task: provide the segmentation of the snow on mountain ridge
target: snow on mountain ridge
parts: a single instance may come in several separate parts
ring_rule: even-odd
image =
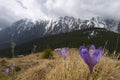
[[[25,42],[41,37],[48,35],[50,35],[62,33],[69,32],[77,30],[85,29],[90,28],[104,28],[108,30],[116,32],[120,32],[120,21],[116,21],[113,19],[106,19],[98,17],[94,17],[90,19],[82,20],[84,19],[77,18],[66,16],[65,17],[61,17],[57,19],[45,20],[39,20],[33,21],[29,19],[22,19],[13,23],[11,27],[3,28],[5,29],[0,30],[0,37],[1,37],[0,41],[1,43],[5,41],[11,40],[11,39],[15,41],[17,44],[21,44],[21,43]],[[88,38],[92,37],[90,36],[92,35],[88,36]],[[93,34],[92,32],[91,34]]]
[[[22,32],[27,30],[28,31],[34,28],[34,27],[37,23],[39,28],[41,25],[44,27],[45,31],[43,31],[44,33],[44,35],[49,34],[56,34],[60,33],[69,32],[75,30],[77,30],[95,27],[101,28],[105,28],[109,30],[116,31],[117,31],[118,27],[118,23],[113,20],[113,22],[112,22],[108,20],[108,21],[103,18],[99,17],[92,17],[92,18],[88,20],[84,20],[77,18],[66,16],[65,17],[61,17],[57,19],[45,20],[47,21],[43,20],[38,20],[33,22],[32,20],[28,19],[22,19],[14,23],[12,26],[17,26],[18,33],[20,34]]]

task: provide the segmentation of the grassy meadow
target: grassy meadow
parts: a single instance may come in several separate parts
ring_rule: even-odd
[[[52,51],[51,54],[52,57],[50,57],[47,59],[46,59],[43,57],[45,53],[46,52],[40,52],[35,54],[31,54],[23,57],[17,58],[0,58],[0,80],[120,80],[120,61],[116,59],[112,59],[112,58],[105,55],[108,52],[104,52],[104,54],[101,59],[99,63],[94,67],[93,74],[90,74],[89,71],[88,67],[84,62],[79,54],[79,53],[78,49],[74,48],[72,48],[71,47],[70,52],[67,57],[65,61],[62,56],[59,55],[57,51]],[[11,71],[7,74],[4,73],[4,68],[8,67],[15,62],[16,64],[16,68],[15,66],[14,75]]]

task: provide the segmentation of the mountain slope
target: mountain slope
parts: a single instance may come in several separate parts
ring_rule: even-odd
[[[64,33],[52,35],[50,36],[45,36],[41,38],[39,38],[29,42],[16,46],[15,50],[15,54],[18,55],[22,54],[25,55],[31,53],[32,53],[33,50],[36,45],[36,47],[34,51],[35,52],[43,51],[45,48],[49,47],[53,49],[59,48],[62,47],[70,47],[79,48],[80,45],[85,45],[87,46],[93,44],[98,47],[101,46],[106,48],[104,49],[106,49],[111,53],[113,53],[115,50],[117,53],[120,52],[120,38],[117,37],[120,36],[120,34],[115,33],[107,30],[106,29],[98,28],[91,28],[89,29],[79,30],[71,32]],[[1,50],[0,53],[3,53],[1,54],[0,55],[1,56],[9,56],[10,58],[11,54],[11,49],[9,48],[10,49]],[[118,40],[117,49],[116,47],[117,39]]]
[[[12,27],[3,28],[5,29],[0,30],[0,49],[2,49],[7,48],[11,46],[11,42],[13,41],[18,45],[22,43],[24,43],[32,40],[38,38],[43,37],[47,35],[50,35],[62,33],[69,32],[77,30],[85,29],[90,28],[104,28],[111,31],[118,32],[120,31],[120,22],[118,21],[116,21],[112,19],[106,19],[98,17],[94,17],[90,19],[86,20],[80,19],[79,18],[77,19],[73,17],[72,17],[64,16],[66,17],[61,17],[57,19],[45,20],[41,20],[33,21],[29,19],[22,19],[18,21],[17,21],[10,26]]]

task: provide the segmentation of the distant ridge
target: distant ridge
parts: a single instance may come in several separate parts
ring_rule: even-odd
[[[104,49],[106,49],[111,53],[113,53],[115,50],[116,49],[116,52],[119,53],[120,51],[120,39],[118,39],[118,36],[120,36],[120,34],[109,31],[103,28],[90,28],[88,29],[78,30],[70,32],[69,32],[58,34],[53,35],[49,36],[45,36],[41,38],[38,38],[23,44],[16,46],[15,50],[15,54],[18,55],[26,55],[32,53],[32,51],[35,45],[36,47],[35,52],[43,51],[45,49],[49,47],[50,48],[54,50],[54,49],[63,47],[78,48],[79,48],[80,45],[84,45],[88,46],[92,44],[93,44],[98,47],[101,46],[106,48]],[[10,58],[11,54],[11,48],[3,50],[0,51],[1,55],[0,53],[1,58],[3,56],[9,56]],[[117,39],[118,40],[117,49],[116,47],[115,49]],[[105,45],[106,43],[106,47]]]

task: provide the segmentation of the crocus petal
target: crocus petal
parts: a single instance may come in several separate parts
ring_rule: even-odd
[[[94,52],[94,54],[92,54],[92,55],[93,58],[91,58],[95,60],[93,61],[99,62],[100,58],[101,59],[103,51],[102,47],[99,48],[99,49]]]
[[[99,57],[93,56],[91,59],[91,64],[92,62],[91,66],[95,66],[99,61],[96,59]]]
[[[67,56],[69,52],[69,48],[66,48],[66,54]]]
[[[90,55],[87,49],[83,46],[82,46],[79,48],[80,54],[82,58],[86,63],[88,65],[89,65],[91,64],[91,60]]]
[[[62,48],[59,50],[59,54],[62,56],[65,54],[65,50]]]
[[[67,56],[69,52],[69,48],[63,48],[62,50],[64,54],[62,55]]]
[[[96,49],[94,45],[91,45],[89,49],[89,53],[92,54],[94,53]]]
[[[96,49],[94,45],[91,45],[89,49],[90,51],[91,49],[94,50]]]
[[[69,50],[69,48],[64,48],[63,51],[64,49],[64,54],[63,55],[65,61],[67,54],[68,56]]]

